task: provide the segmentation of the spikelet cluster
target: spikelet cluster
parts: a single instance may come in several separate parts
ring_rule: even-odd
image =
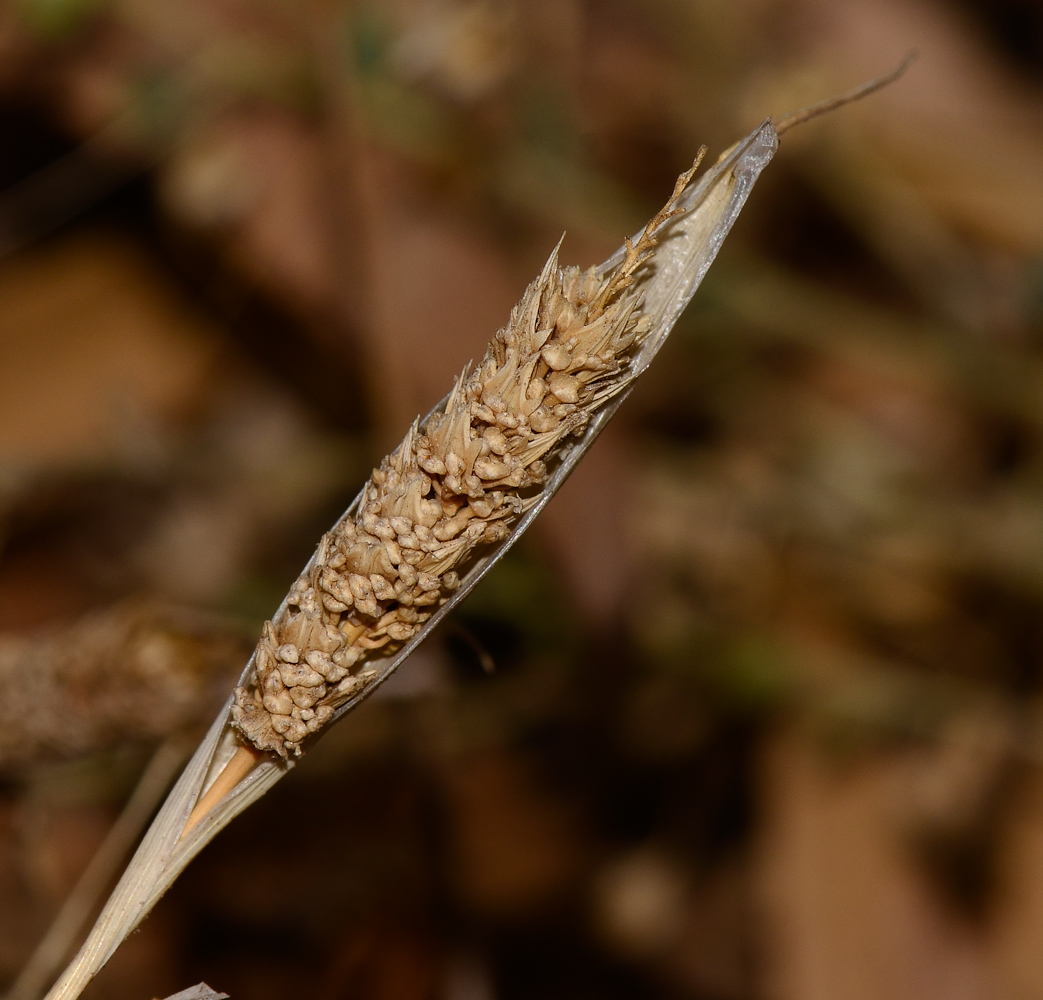
[[[583,431],[595,410],[629,383],[631,355],[650,325],[640,312],[640,290],[634,279],[654,254],[657,230],[675,214],[673,205],[695,171],[682,175],[669,202],[634,244],[627,240],[624,260],[609,274],[558,266],[556,250],[511,314],[510,323],[496,334],[479,364],[461,374],[443,409],[412,427],[399,447],[373,472],[357,508],[323,537],[312,562],[290,591],[285,613],[266,623],[255,653],[252,682],[236,690],[231,718],[241,734],[257,748],[284,756],[300,754],[302,741],[329,721],[337,707],[358,694],[380,671],[366,660],[376,650],[387,653],[408,641],[452,594],[476,553],[506,539],[519,518],[537,498],[566,439]]]

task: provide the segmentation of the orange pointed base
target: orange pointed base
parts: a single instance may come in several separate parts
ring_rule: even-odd
[[[254,768],[262,758],[261,752],[252,747],[240,746],[208,790],[197,803],[190,816],[181,835],[183,837],[211,811],[213,807],[238,785]]]

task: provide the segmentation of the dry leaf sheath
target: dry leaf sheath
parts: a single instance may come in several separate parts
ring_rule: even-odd
[[[730,150],[694,185],[695,167],[681,176],[664,209],[599,268],[559,267],[557,248],[478,364],[465,370],[444,402],[410,429],[400,447],[380,465],[344,517],[322,539],[312,559],[265,630],[238,686],[161,810],[83,947],[47,1000],[75,998],[204,844],[288,771],[310,736],[348,711],[383,682],[522,533],[574,467],[663,343],[705,274],[759,175],[777,149],[777,132],[769,120]]]

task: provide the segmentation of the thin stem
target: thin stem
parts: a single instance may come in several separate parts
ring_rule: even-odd
[[[161,745],[143,772],[133,793],[43,937],[6,996],[5,1000],[37,1000],[74,943],[102,894],[114,877],[187,756],[187,747],[182,739],[172,737]]]
[[[785,114],[774,122],[776,131],[780,135],[797,125],[849,103],[856,101],[890,84],[902,76],[917,57],[916,51],[911,51],[896,69],[887,74],[868,81],[850,90],[799,110]]]

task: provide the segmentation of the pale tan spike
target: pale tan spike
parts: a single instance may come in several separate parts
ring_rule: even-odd
[[[698,182],[684,174],[662,213],[600,266],[582,270],[557,265],[557,247],[523,298],[553,332],[539,343],[536,328],[521,327],[524,310],[517,307],[476,368],[465,368],[448,398],[417,426],[394,459],[386,460],[330,533],[269,623],[235,690],[160,811],[81,950],[45,1000],[74,1000],[190,861],[219,830],[288,773],[307,740],[356,706],[390,675],[525,530],[559,488],[657,352],[706,273],[762,170],[777,150],[777,135],[770,119],[725,153]],[[447,447],[456,444],[445,431],[454,425],[481,444],[489,427],[503,433],[521,464],[516,486],[471,479],[463,493],[451,488]],[[419,499],[442,510],[426,543],[416,523],[392,525],[383,503],[408,492],[385,488],[393,462],[400,475],[424,487]],[[512,412],[504,399],[483,398],[483,380],[493,376],[509,355],[530,386],[546,395],[532,413]],[[576,382],[541,380],[540,366],[529,368],[530,355],[557,342],[572,358],[561,371]],[[322,601],[322,564],[351,590],[353,605],[340,610]],[[606,353],[607,372],[593,379],[572,352],[582,342]],[[372,566],[379,563],[384,586],[373,587]]]

